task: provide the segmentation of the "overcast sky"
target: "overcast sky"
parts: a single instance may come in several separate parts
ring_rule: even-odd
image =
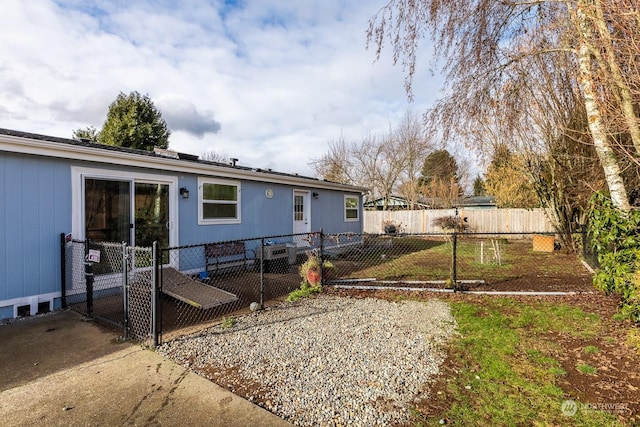
[[[171,131],[170,149],[195,154],[211,150],[239,159],[240,165],[311,175],[308,160],[320,157],[341,133],[349,140],[360,141],[366,134],[387,131],[409,108],[421,114],[439,95],[441,81],[429,73],[429,49],[421,50],[421,66],[414,85],[415,100],[410,104],[404,92],[402,68],[391,64],[391,50],[383,51],[383,60],[375,62],[374,50],[365,50],[367,22],[388,0],[319,0],[315,1],[265,0],[231,1],[45,0],[2,0],[0,19],[0,127],[69,138],[73,130],[91,125],[101,129],[109,105],[120,92],[137,91],[150,97],[162,113]]]

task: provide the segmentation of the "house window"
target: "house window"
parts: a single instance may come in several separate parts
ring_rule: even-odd
[[[304,219],[304,196],[300,195],[295,195],[294,198],[294,221],[303,221]]]
[[[359,221],[359,198],[356,196],[350,196],[346,195],[344,198],[344,206],[345,212],[344,219],[346,222],[353,221]]]
[[[229,181],[206,179],[199,179],[199,224],[240,223],[240,183],[235,181]]]

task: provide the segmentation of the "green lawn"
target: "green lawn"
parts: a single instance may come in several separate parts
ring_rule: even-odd
[[[556,381],[566,374],[559,361],[554,358],[559,346],[552,338],[555,334],[565,334],[578,338],[592,338],[602,333],[601,321],[598,316],[568,305],[556,303],[522,302],[509,299],[495,299],[486,297],[475,302],[451,302],[452,311],[458,325],[458,335],[451,344],[448,363],[455,367],[455,375],[441,380],[434,389],[440,392],[428,398],[436,400],[442,409],[441,413],[422,416],[419,404],[415,412],[414,426],[438,425],[439,420],[446,419],[448,425],[465,426],[478,425],[505,426],[521,425],[612,426],[621,425],[613,414],[597,411],[579,411],[570,417],[561,412],[561,405],[567,398]]]

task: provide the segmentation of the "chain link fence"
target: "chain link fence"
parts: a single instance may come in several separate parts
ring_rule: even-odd
[[[300,286],[301,280],[298,270],[300,263],[306,259],[306,254],[319,248],[321,242],[320,233],[304,233],[231,241],[214,242],[205,244],[161,249],[161,256],[165,264],[160,271],[161,306],[161,328],[163,336],[187,333],[191,327],[233,318],[239,312],[263,308],[272,302],[283,298]]]
[[[388,289],[485,292],[580,292],[592,290],[592,275],[584,263],[586,257],[594,258],[585,234],[576,234],[574,238],[583,252],[577,254],[561,247],[553,234],[529,233],[496,233],[362,234],[350,233],[328,234],[313,232],[167,248],[140,248],[118,243],[94,242],[71,240],[63,244],[63,303],[87,317],[122,330],[122,336],[153,345],[219,322],[233,322],[235,316],[250,310],[257,310],[283,299],[310,278],[300,268],[310,256],[320,258],[324,271],[320,274],[323,285],[351,289]]]
[[[122,339],[135,339],[147,345],[151,345],[154,339],[153,316],[153,263],[152,248],[131,247],[121,243],[99,242],[71,240],[64,242],[62,246],[63,305],[82,314],[86,318],[122,331]]]
[[[578,254],[561,247],[553,234],[527,233],[483,233],[438,233],[401,235],[397,234],[363,235],[352,239],[361,243],[341,250],[327,248],[326,253],[334,266],[329,284],[339,287],[357,289],[371,289],[398,288],[489,292],[571,292],[592,291],[592,276],[582,259],[583,254]],[[583,248],[588,248],[582,233],[574,236]]]

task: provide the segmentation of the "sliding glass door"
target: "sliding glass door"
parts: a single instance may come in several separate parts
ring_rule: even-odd
[[[84,183],[85,195],[84,211],[85,223],[85,237],[90,240],[99,242],[132,243],[131,230],[133,226],[131,219],[131,181],[124,181],[86,178]]]
[[[84,185],[84,205],[85,235],[87,239],[100,242],[125,242],[130,245],[150,247],[154,241],[158,241],[161,247],[168,247],[170,242],[169,237],[170,228],[169,205],[169,185],[164,183],[142,182],[136,182],[128,180],[85,178]]]
[[[156,183],[138,183],[136,182],[134,186],[135,190],[135,222],[134,229],[135,245],[138,246],[150,247],[154,241],[158,241],[161,248],[169,247],[169,185]]]

